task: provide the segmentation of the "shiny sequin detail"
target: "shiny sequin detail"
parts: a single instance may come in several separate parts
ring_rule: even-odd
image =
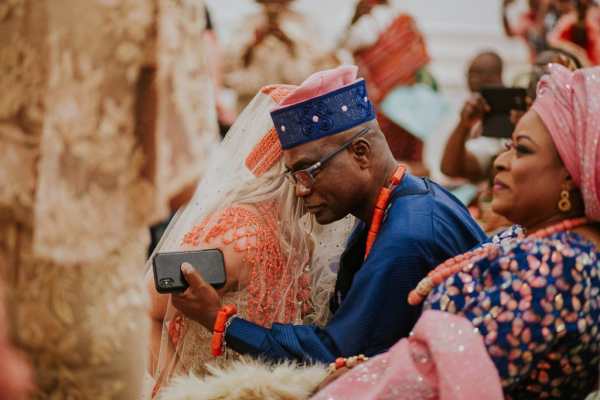
[[[594,246],[573,232],[561,232],[543,239],[524,239],[522,232],[512,229],[494,239],[499,250],[486,258],[476,261],[463,272],[449,278],[431,293],[425,307],[455,313],[470,319],[483,337],[489,353],[499,372],[507,398],[518,399],[545,398],[583,398],[592,391],[598,380],[600,332],[600,258]]]

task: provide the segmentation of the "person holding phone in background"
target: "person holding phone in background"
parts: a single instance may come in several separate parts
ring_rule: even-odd
[[[481,118],[488,110],[488,106],[480,93],[483,86],[503,86],[502,76],[503,68],[503,62],[500,56],[495,52],[487,51],[479,54],[471,61],[467,74],[468,87],[471,95],[462,108],[459,121],[448,139],[442,158],[441,170],[445,175],[455,178],[464,178],[471,182],[477,183],[485,179],[491,166],[493,156],[502,151],[502,141],[495,138],[481,137]]]
[[[501,132],[483,132],[482,118],[493,111],[482,94],[488,88],[489,95],[494,96],[492,87],[502,87],[501,75],[502,71],[501,58],[496,59],[496,66],[501,68],[493,68],[494,64],[481,62],[482,55],[491,60],[494,58],[483,53],[474,59],[469,70],[468,77],[469,85],[472,95],[465,103],[462,109],[459,122],[449,138],[444,151],[441,166],[442,172],[451,177],[464,178],[473,183],[478,183],[489,177],[491,167],[494,157],[504,150],[504,140],[498,137]],[[535,93],[537,82],[546,73],[548,64],[553,63],[561,64],[571,70],[581,67],[579,60],[573,55],[561,49],[551,49],[541,53],[536,57],[525,99],[526,108],[520,107],[520,101],[516,93],[512,94],[513,99],[498,99],[499,103],[513,102],[515,107],[511,110],[510,117],[512,124],[516,124],[520,118],[535,99]],[[506,92],[503,97],[515,89],[507,88],[499,92]],[[479,72],[484,66],[488,68],[486,75]],[[480,75],[485,79],[480,79]]]
[[[496,155],[504,151],[505,141],[502,133],[510,135],[513,127],[535,99],[537,82],[547,71],[548,63],[558,63],[572,70],[582,66],[576,57],[561,49],[545,50],[537,55],[533,66],[529,85],[527,89],[501,88],[501,75],[492,73],[497,69],[492,68],[494,64],[481,63],[481,56],[476,57],[469,70],[469,89],[478,89],[466,102],[462,109],[460,121],[447,142],[442,161],[441,169],[447,176],[464,178],[473,183],[481,183],[478,195],[472,209],[478,220],[488,234],[508,225],[508,221],[491,210],[491,192],[489,183],[493,176],[492,165]],[[482,75],[479,70],[486,65],[490,72],[486,75]],[[488,79],[479,79],[480,75]],[[498,57],[497,62],[502,61]]]

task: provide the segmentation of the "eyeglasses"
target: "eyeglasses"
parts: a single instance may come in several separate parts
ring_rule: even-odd
[[[312,189],[315,181],[315,177],[325,164],[326,163],[346,149],[352,144],[354,140],[364,135],[369,132],[370,128],[364,128],[339,147],[339,148],[325,156],[315,163],[308,167],[302,170],[285,172],[285,176],[295,185],[301,185],[308,190]]]

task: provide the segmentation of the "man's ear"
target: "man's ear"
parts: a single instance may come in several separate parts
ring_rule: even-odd
[[[350,147],[352,157],[357,163],[361,169],[366,169],[370,167],[372,161],[373,149],[372,145],[367,139],[363,138],[358,138]]]

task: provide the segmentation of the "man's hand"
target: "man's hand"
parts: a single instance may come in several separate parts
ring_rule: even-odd
[[[180,294],[173,294],[171,298],[173,306],[189,318],[198,322],[208,329],[212,331],[216,317],[221,305],[219,296],[216,290],[204,281],[200,274],[188,263],[182,263],[181,270],[190,287],[184,292]]]
[[[461,112],[460,117],[460,123],[468,129],[472,128],[475,124],[481,120],[486,112],[490,111],[490,107],[485,100],[480,94],[476,93],[471,96],[465,103]]]

